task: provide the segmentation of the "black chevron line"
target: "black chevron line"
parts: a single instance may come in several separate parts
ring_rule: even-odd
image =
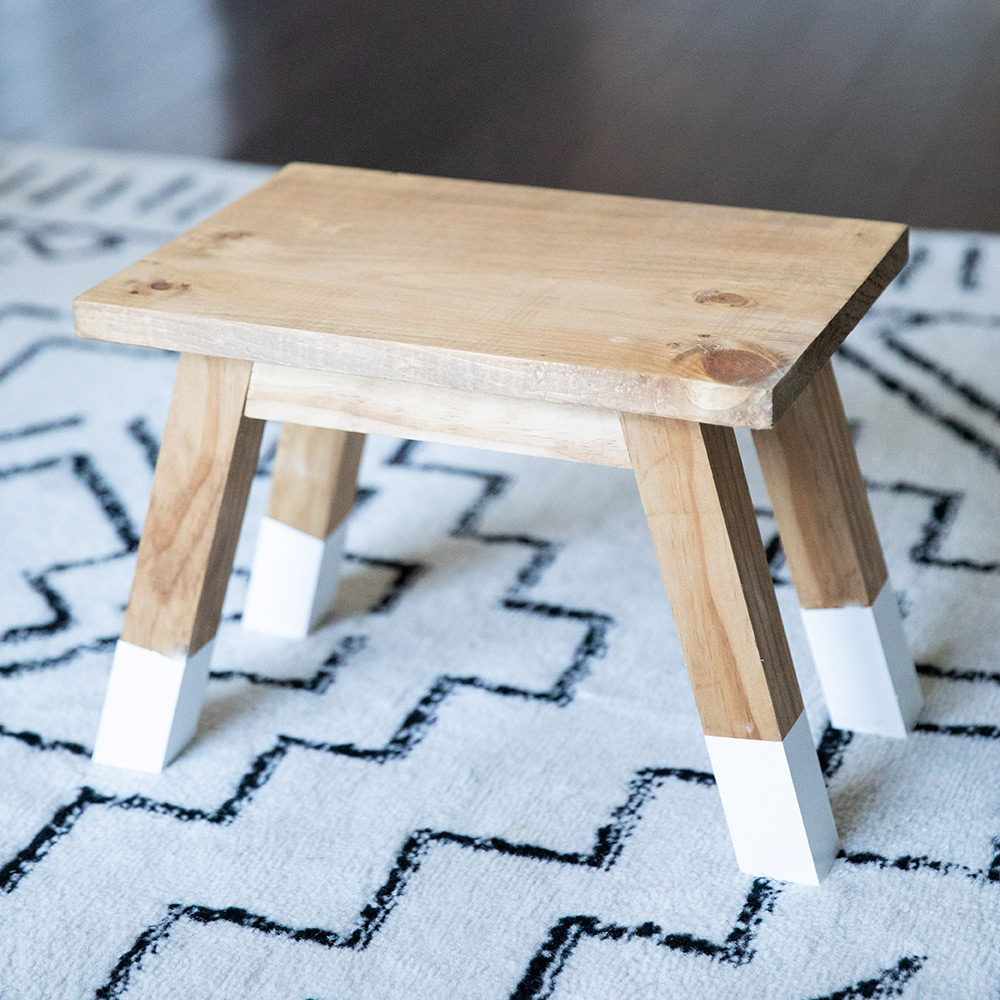
[[[50,351],[61,350],[86,353],[107,353],[127,356],[137,360],[142,358],[160,363],[173,362],[176,357],[175,353],[162,350],[152,350],[139,346],[71,338],[55,335],[41,338],[20,351],[0,367],[0,384],[40,356]],[[25,315],[20,312],[7,315]],[[0,320],[4,316],[0,312]]]
[[[976,869],[961,863],[932,858],[928,856],[902,855],[895,858],[891,858],[872,852],[861,851],[849,853],[842,852],[837,856],[853,866],[869,866],[885,870],[892,869],[911,872],[920,871],[928,871],[944,875],[958,874],[974,881],[986,880],[992,882],[999,881],[1000,877],[994,876],[994,868]]]
[[[866,480],[868,491],[921,497],[931,501],[929,513],[920,528],[920,538],[911,546],[909,554],[911,560],[919,565],[981,573],[994,573],[1000,570],[1000,562],[976,560],[964,557],[943,558],[938,555],[946,540],[965,500],[964,491],[936,489],[901,481],[884,483]]]
[[[928,722],[919,722],[914,727],[917,731],[941,735],[969,737],[979,739],[995,740],[1000,739],[1000,726],[984,724],[939,724]]]
[[[481,492],[462,513],[449,531],[449,537],[474,540],[489,545],[519,545],[531,550],[527,562],[518,570],[501,603],[503,608],[551,619],[560,618],[579,621],[587,625],[587,630],[570,666],[548,693],[531,694],[503,686],[495,686],[496,692],[541,698],[565,705],[572,699],[574,686],[589,672],[590,661],[606,653],[606,635],[615,622],[611,615],[590,609],[572,608],[529,600],[524,595],[525,590],[536,584],[558,555],[560,546],[555,542],[525,534],[494,534],[481,531],[480,526],[490,506],[503,496],[513,481],[513,477],[504,473],[431,462],[415,462],[414,456],[423,442],[407,440],[385,460],[387,466],[405,467],[419,472],[452,475],[481,481]],[[469,680],[452,679],[462,684]]]
[[[963,491],[936,489],[904,481],[882,482],[865,479],[868,493],[884,493],[925,498],[931,502],[928,515],[920,527],[920,538],[910,547],[909,557],[915,564],[944,569],[984,573],[1000,573],[1000,560],[983,561],[965,557],[943,558],[938,554],[944,545],[965,501],[965,495]],[[779,534],[775,533],[764,547],[771,574],[772,582],[777,586],[792,584],[785,572],[786,561]],[[771,512],[757,511],[758,518]]]
[[[911,308],[895,305],[874,305],[865,317],[866,322],[870,320],[888,321],[895,324],[914,327],[941,324],[978,328],[990,330],[1000,328],[1000,314],[978,311],[974,312],[952,309],[939,311]],[[884,330],[878,335],[882,338],[891,335],[891,330]]]
[[[23,187],[40,175],[43,171],[42,164],[36,161],[24,164],[0,179],[0,197],[7,197]]]
[[[113,178],[95,192],[91,194],[85,199],[83,207],[88,211],[93,211],[104,208],[117,199],[126,191],[135,184],[135,179],[127,174],[123,174]]]
[[[66,264],[115,252],[134,239],[156,246],[176,236],[176,230],[159,228],[155,229],[141,227],[131,223],[111,227],[91,222],[40,219],[34,215],[6,214],[0,218],[0,233],[9,232],[20,238],[21,244],[37,258],[53,263]]]
[[[92,805],[113,802],[115,797],[95,792],[92,788],[83,787],[73,801],[57,809],[51,820],[36,833],[31,842],[0,869],[0,893],[11,893],[27,873],[46,857],[62,837],[71,831],[80,817]]]
[[[49,206],[61,200],[66,196],[94,179],[94,168],[90,166],[84,166],[60,175],[55,181],[49,181],[45,186],[35,189],[26,196],[24,200],[34,206]]]
[[[380,763],[407,755],[421,742],[436,721],[440,706],[455,693],[463,689],[474,689],[498,696],[549,703],[563,707],[572,701],[576,686],[589,670],[589,660],[604,653],[603,631],[591,626],[577,646],[571,661],[548,689],[534,690],[512,685],[491,682],[474,675],[463,676],[443,675],[436,679],[383,747],[377,748],[360,748],[352,744],[333,744],[316,742],[308,744],[313,749],[376,761]],[[303,746],[307,744],[292,737],[285,738]]]
[[[60,464],[61,457],[52,457],[48,458],[36,460],[29,464],[20,464],[0,469],[0,480],[11,478],[15,478],[22,475],[29,475],[37,472],[50,470]]]
[[[12,739],[18,741],[34,750],[45,751],[64,751],[77,756],[90,756],[90,750],[74,742],[59,740],[49,740],[34,732],[28,731],[13,731],[0,724],[0,737]]]
[[[389,587],[374,604],[367,609],[367,614],[383,614],[392,610],[398,602],[427,570],[426,564],[413,561],[386,559],[350,552],[344,552],[344,560],[379,569],[393,570],[394,575]],[[374,495],[375,490],[368,490],[366,499]]]
[[[584,939],[626,943],[636,940],[646,940],[658,946],[739,966],[750,962],[754,956],[753,941],[764,916],[772,911],[781,889],[767,879],[756,879],[753,884],[741,911],[724,942],[714,942],[685,933],[669,932],[653,922],[630,926],[601,922],[597,917],[585,915],[567,916],[558,921],[550,930],[547,938],[530,961],[522,979],[508,1000],[548,1000],[553,996],[559,976],[572,954]]]
[[[235,793],[215,810],[194,809],[134,795],[121,801],[86,788],[81,794],[82,809],[92,802],[113,803],[120,808],[137,808],[186,821],[199,820],[217,823],[230,822],[237,817],[241,809],[272,776],[276,767],[292,748],[368,760],[380,764],[405,757],[421,742],[436,721],[439,706],[456,690],[471,687],[504,697],[512,697],[566,704],[581,673],[580,662],[582,657],[595,654],[585,638],[572,662],[548,690],[534,691],[486,682],[477,677],[444,676],[438,679],[410,712],[384,746],[376,748],[362,748],[352,743],[336,744],[305,740],[295,736],[280,735],[272,747],[258,756],[239,782]],[[0,870],[0,891],[11,891],[20,879],[37,861],[34,847],[28,847]],[[684,769],[665,769],[664,775],[704,784],[715,780],[708,774]],[[48,844],[47,829],[56,840],[72,829],[74,821],[68,824],[48,824],[36,838]],[[643,778],[634,791],[636,795],[649,794],[659,785]],[[604,835],[609,851],[617,850],[615,837],[608,833]],[[623,824],[628,818],[624,813],[619,818]],[[343,645],[337,655],[346,655]]]
[[[966,249],[962,258],[960,270],[959,284],[963,290],[972,291],[980,287],[979,267],[983,253],[981,247],[973,246]]]
[[[210,671],[210,678],[219,681],[242,679],[252,684],[303,691],[323,695],[334,682],[338,671],[355,654],[365,648],[367,636],[346,636],[310,678],[278,678],[253,672],[236,670]],[[114,637],[106,637],[72,648],[52,657],[18,662],[0,666],[0,677],[13,676],[22,673],[33,672],[70,663],[85,653],[102,651],[113,647],[118,639]],[[35,749],[63,749],[75,754],[90,755],[91,750],[78,744],[57,739],[50,739],[34,732],[15,733],[0,724],[0,737],[13,737]]]
[[[902,995],[907,984],[921,969],[927,960],[927,956],[910,955],[902,958],[892,967],[882,970],[876,977],[860,981],[853,985],[813,1000],[858,1000],[863,997],[867,1000],[881,1000]]]
[[[916,411],[972,448],[982,457],[996,467],[1000,469],[1000,447],[984,437],[970,425],[947,414],[928,400],[926,396],[883,369],[854,347],[843,345],[838,349],[838,356],[870,375],[891,394],[898,396]]]
[[[927,374],[940,385],[972,408],[983,411],[996,420],[1000,421],[1000,403],[992,399],[976,386],[969,382],[960,378],[933,359],[891,334],[887,333],[881,338],[885,346],[909,363]]]
[[[631,927],[601,923],[593,916],[566,916],[552,928],[547,939],[531,961],[522,981],[511,995],[509,1000],[549,1000],[554,994],[559,975],[581,941],[586,938],[627,943],[634,940],[648,940],[657,945],[737,965],[752,961],[754,932],[764,913],[772,911],[777,895],[776,887],[765,880],[757,880],[732,931],[723,944],[683,934],[667,933],[653,922]],[[879,975],[815,1000],[851,1000],[855,998],[885,998],[902,995],[905,986],[922,967],[928,956],[902,957],[894,966],[881,971]]]
[[[883,869],[891,869],[905,871],[930,871],[938,874],[947,875],[957,874],[973,881],[983,881],[996,884],[1000,882],[1000,837],[995,837],[992,841],[993,856],[988,867],[976,869],[962,863],[930,858],[929,856],[903,855],[891,858],[872,852],[854,852],[846,855],[842,850],[838,856],[855,865],[862,866],[868,865]]]
[[[992,841],[993,855],[989,867],[976,869],[959,862],[907,854],[891,858],[873,852],[859,851],[848,853],[841,851],[838,856],[853,865],[908,871],[927,871],[945,875],[957,874],[975,881],[1000,882],[1000,836]],[[1000,726],[989,724],[942,724],[922,720],[915,725],[914,731],[931,735],[995,741],[1000,739]],[[852,733],[828,727],[818,750],[825,777],[830,780],[843,764],[844,752],[853,737]],[[945,669],[931,664],[921,663],[916,666],[920,674],[942,680],[976,683],[1000,684],[1000,674],[984,671],[966,671]]]
[[[994,573],[1000,571],[1000,561],[982,561],[961,557],[945,559],[937,554],[943,546],[965,500],[964,492],[939,490],[902,481],[884,483],[866,479],[868,492],[911,495],[931,500],[930,510],[920,529],[920,539],[911,546],[910,559],[917,564],[934,567],[983,573]],[[785,558],[779,534],[775,532],[765,545],[765,553],[771,573],[772,582],[777,586],[787,586],[792,583],[787,574]],[[500,495],[504,487],[500,475],[496,473],[497,479],[488,482],[484,496],[488,493],[490,500]],[[465,537],[475,537],[475,533],[466,530],[469,517],[467,512],[459,529]],[[507,600],[505,607],[528,609],[530,603]],[[773,518],[773,512],[765,508],[754,508],[758,518]],[[411,454],[418,442],[407,442],[404,446],[407,455]],[[546,545],[527,538],[518,538],[521,543]],[[430,471],[445,471],[445,467],[432,465]],[[474,521],[482,517],[482,511],[476,511]],[[539,558],[540,566],[545,560],[544,552]],[[391,464],[404,464],[400,461],[390,460]]]
[[[897,337],[891,327],[880,330],[879,338],[886,348],[928,376],[946,391],[974,409],[984,412],[995,420],[1000,421],[1000,404],[975,385],[957,376],[934,359]],[[1000,315],[994,315],[956,311],[933,313],[921,311],[912,312],[895,307],[878,314],[892,319],[899,325],[905,327],[916,327],[945,323],[951,325],[980,327],[992,330],[1000,328]]]
[[[99,638],[91,642],[72,647],[52,656],[16,661],[0,666],[0,678],[16,676],[20,674],[48,669],[65,665],[74,661],[84,654],[90,652],[102,651],[113,646],[117,640],[117,636]]]
[[[140,214],[147,214],[160,207],[167,202],[188,191],[196,185],[197,177],[191,174],[181,174],[171,178],[152,191],[140,197],[135,204],[135,210]]]
[[[160,440],[152,430],[144,417],[140,416],[133,419],[126,426],[126,433],[142,448],[147,464],[151,470],[155,470],[160,448]]]
[[[253,672],[233,670],[218,671],[214,670],[210,671],[210,678],[214,680],[242,679],[254,684],[295,690],[306,691],[320,695],[324,694],[334,682],[339,669],[345,665],[353,655],[364,649],[367,643],[367,636],[346,636],[310,678],[278,678]]]
[[[1000,882],[1000,836],[992,841],[993,857],[988,867],[976,869],[959,862],[907,854],[892,859],[873,852],[859,851],[848,854],[843,851],[837,856],[852,864],[907,871],[929,871],[945,875],[958,874],[976,881]],[[920,720],[914,727],[914,731],[934,736],[954,737],[993,741],[1000,740],[1000,726],[989,724],[943,724]],[[846,749],[853,738],[853,733],[828,726],[818,750],[824,775],[829,782],[842,766]],[[947,669],[929,663],[919,663],[915,666],[919,674],[940,680],[973,683],[1000,684],[1000,673],[986,671]]]
[[[50,612],[50,620],[13,626],[0,635],[0,644],[20,641],[39,635],[53,635],[67,629],[73,620],[68,602],[50,580],[50,576],[62,572],[101,564],[128,556],[138,548],[138,537],[122,501],[101,474],[90,456],[82,453],[73,453],[38,460],[28,465],[15,465],[0,470],[0,480],[32,475],[65,465],[93,498],[102,514],[110,524],[121,545],[120,550],[105,555],[49,565],[39,573],[25,573],[26,583],[41,596]],[[13,676],[28,669],[23,661],[15,672],[13,663],[0,666],[0,677]],[[49,658],[45,666],[53,666],[59,658]]]
[[[0,432],[0,443],[43,435],[51,432],[79,426],[85,421],[82,415],[72,415],[64,418],[42,423],[26,425],[22,427]]]
[[[223,205],[232,198],[230,190],[226,185],[218,185],[206,191],[202,192],[192,200],[177,208],[173,213],[173,217],[176,222],[183,224],[187,224],[198,215],[214,207]]]
[[[919,272],[927,263],[931,253],[927,247],[922,246],[914,249],[906,265],[894,280],[893,285],[899,289],[907,287]]]
[[[817,753],[824,779],[829,783],[843,765],[847,749],[854,738],[854,732],[847,730],[841,730],[828,724],[817,748]]]
[[[987,671],[969,670],[946,669],[931,664],[919,663],[917,669],[919,673],[940,679],[970,682],[985,682],[995,684],[1000,684],[1000,673]]]
[[[517,843],[498,837],[476,837],[445,830],[419,829],[408,836],[387,877],[345,932],[319,928],[294,928],[236,907],[216,909],[193,904],[171,904],[165,917],[141,931],[134,944],[116,962],[107,981],[94,994],[103,1000],[121,995],[146,956],[163,944],[178,921],[186,918],[201,923],[228,922],[263,933],[338,948],[364,951],[387,920],[431,850],[440,845],[543,862],[610,870],[640,819],[642,807],[652,799],[656,790],[670,779],[711,787],[715,779],[705,772],[670,767],[641,769],[631,781],[625,802],[613,810],[609,822],[596,830],[592,847],[586,852],[564,852],[536,844]],[[228,826],[273,774],[277,763],[292,745],[312,749],[305,741],[282,737],[273,749],[260,756],[240,784],[236,794],[213,811],[187,808],[137,795],[119,797],[102,793],[84,786],[73,801],[59,808],[30,844],[0,870],[0,892],[9,894],[92,807],[137,809],[187,822],[199,821]],[[719,956],[738,963],[749,960],[748,945],[765,909],[769,910],[779,890],[759,879],[726,943],[719,946]],[[672,947],[697,948],[699,940],[688,935],[667,935],[665,942]]]
[[[21,317],[47,321],[55,321],[65,314],[58,308],[31,303],[17,302],[8,303],[0,304],[0,324],[10,318],[17,318]]]
[[[83,259],[89,256],[112,252],[124,244],[127,238],[122,232],[88,223],[76,223],[55,221],[41,222],[32,218],[17,218],[13,216],[0,217],[0,232],[10,232],[19,236],[24,246],[42,259],[61,262]],[[68,245],[62,242],[68,239]],[[86,242],[80,243],[81,238]]]

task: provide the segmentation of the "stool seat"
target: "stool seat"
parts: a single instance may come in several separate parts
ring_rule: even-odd
[[[750,426],[834,725],[904,737],[920,709],[921,696],[829,357],[906,260],[906,226],[293,164],[220,213],[75,300],[79,336],[181,351],[128,606],[116,650],[94,753],[96,762],[157,772],[169,763],[195,731],[265,418],[283,421],[267,515],[262,521],[242,615],[244,627],[301,637],[324,621],[332,608],[365,433],[377,432],[631,467],[658,556],[738,862],[750,874],[816,883],[833,864],[839,842],[732,427]]]
[[[441,179],[294,163],[210,219],[78,298],[74,308],[79,336],[162,348],[524,398],[730,425],[770,428],[819,369],[907,259],[905,225]]]

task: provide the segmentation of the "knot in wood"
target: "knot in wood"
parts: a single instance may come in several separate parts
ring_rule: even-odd
[[[734,386],[757,383],[766,379],[776,371],[776,365],[772,360],[764,356],[747,350],[726,348],[718,348],[705,351],[702,360],[702,364],[705,374],[714,381]]]
[[[695,294],[695,301],[700,304],[714,304],[736,307],[752,305],[751,299],[739,293],[714,289],[701,291]]]

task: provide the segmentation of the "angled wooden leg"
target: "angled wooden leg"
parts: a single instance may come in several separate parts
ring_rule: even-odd
[[[209,662],[248,495],[258,456],[263,422],[243,416],[251,363],[184,353],[180,359],[122,633],[116,649],[94,752],[96,762],[158,773],[181,750],[195,730],[208,675]]]
[[[340,575],[346,520],[355,498],[358,467],[364,442],[363,434],[285,423],[276,456],[268,514],[261,523],[243,616],[245,628],[288,637],[303,637],[320,623],[333,604]]]
[[[830,869],[838,847],[837,834],[800,695],[732,429],[642,415],[621,414],[622,425],[692,683],[739,867],[750,874],[816,884]]]
[[[800,601],[806,632],[834,726],[902,738],[914,724],[923,702],[914,666],[903,634],[901,622],[831,364],[827,363],[773,429],[753,433],[788,563]]]

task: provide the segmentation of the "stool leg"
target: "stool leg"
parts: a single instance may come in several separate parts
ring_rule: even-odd
[[[621,414],[622,425],[689,672],[739,867],[750,874],[815,884],[828,872],[838,849],[837,833],[800,695],[732,429],[642,415]]]
[[[907,644],[831,364],[827,363],[772,430],[754,431],[754,438],[788,563],[800,601],[805,629],[834,726],[842,728],[905,738],[922,707],[922,695]]]
[[[181,750],[195,730],[208,675],[209,663],[247,498],[258,459],[263,422],[242,416],[251,367],[249,362],[185,354],[180,359],[122,633],[116,649],[93,756],[96,762],[158,773]]]
[[[355,498],[358,466],[364,442],[363,434],[285,423],[276,456],[268,514],[261,523],[243,615],[244,628],[292,638],[303,638],[321,622],[333,603],[339,581],[346,522]]]

